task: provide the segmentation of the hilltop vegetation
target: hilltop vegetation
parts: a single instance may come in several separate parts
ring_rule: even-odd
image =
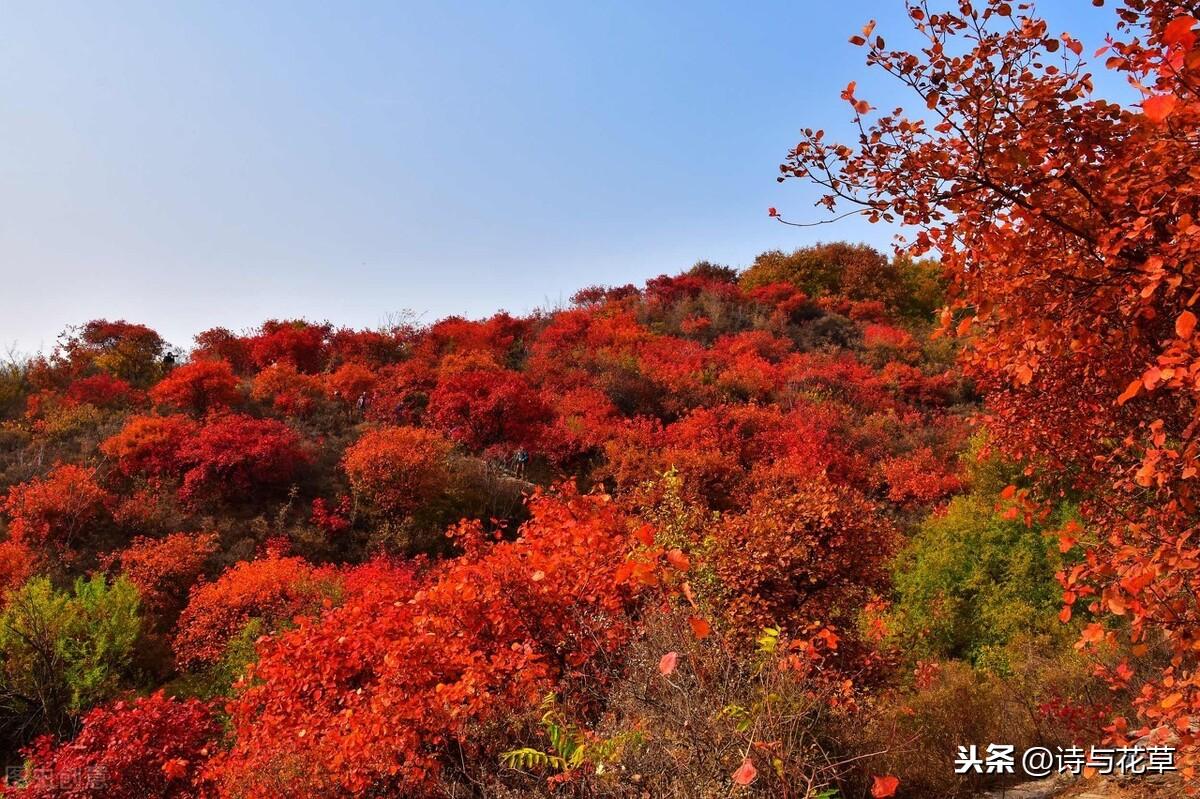
[[[903,752],[850,762],[874,744],[860,730],[886,721],[914,690],[912,668],[928,681],[985,680],[998,697],[976,722],[1000,723],[1009,703],[1072,702],[1080,690],[1015,681],[1029,635],[1053,633],[1015,621],[1030,609],[1056,614],[1056,550],[1018,523],[995,520],[1004,482],[974,425],[977,398],[954,366],[954,346],[929,336],[945,284],[936,261],[890,260],[866,247],[834,244],[762,256],[743,272],[706,263],[637,287],[585,288],[562,311],[360,331],[296,320],[267,322],[250,332],[204,331],[185,359],[143,325],[92,321],[7,377],[2,459],[4,619],[4,745],[11,761],[24,751],[31,779],[15,796],[54,796],[65,772],[103,765],[111,778],[91,796],[276,796],[501,794],[716,795],[736,782],[767,795],[808,783],[847,790],[898,769],[909,786],[926,777],[902,773]],[[980,529],[952,554],[1013,578],[992,594],[964,564],[937,562],[949,520]],[[934,675],[940,659],[959,659],[979,671]]]

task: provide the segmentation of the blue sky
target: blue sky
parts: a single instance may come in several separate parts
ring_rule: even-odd
[[[62,327],[100,317],[140,320],[185,348],[197,331],[220,324],[238,330],[267,318],[302,317],[361,327],[408,308],[431,320],[453,313],[482,317],[502,308],[517,313],[562,302],[583,285],[632,283],[706,259],[741,267],[761,251],[841,237],[887,247],[892,233],[853,220],[806,231],[769,221],[765,208],[775,205],[794,218],[814,217],[813,191],[796,182],[776,184],[777,165],[804,125],[846,131],[847,110],[837,94],[856,78],[860,95],[885,108],[905,100],[889,82],[870,76],[847,38],[872,17],[890,43],[902,43],[906,29],[900,0],[772,3],[545,2],[331,3],[0,2],[0,344],[28,352],[50,347]],[[1112,13],[1082,0],[1041,3],[1051,21],[1097,47]]]

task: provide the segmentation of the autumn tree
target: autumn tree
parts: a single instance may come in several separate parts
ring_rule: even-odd
[[[199,425],[187,416],[175,414],[162,416],[152,415],[138,415],[129,418],[122,430],[102,442],[99,448],[101,453],[114,460],[119,471],[128,476],[140,475],[153,476],[177,476],[182,470],[179,452],[184,443],[193,437],[199,429]]]
[[[201,574],[207,559],[217,551],[217,535],[212,533],[191,534],[173,533],[161,539],[136,538],[125,548],[109,558],[113,566],[137,588],[146,611],[170,618],[180,611],[188,590]]]
[[[263,323],[257,334],[247,339],[248,353],[253,364],[260,369],[284,362],[288,363],[301,372],[309,374],[319,372],[324,366],[327,354],[326,344],[332,328],[327,324],[316,325],[303,320],[270,320]]]
[[[285,415],[301,417],[310,415],[325,397],[325,386],[321,378],[299,372],[290,361],[285,360],[265,368],[256,375],[251,386],[251,397],[257,402],[262,403]]]
[[[73,370],[99,369],[136,386],[146,387],[162,374],[162,358],[168,346],[155,331],[143,325],[124,321],[94,320],[65,334],[55,354],[55,358],[71,365]]]
[[[1197,76],[1200,66],[1195,5],[1167,0],[1127,0],[1118,5],[1116,32],[1098,54],[1143,94],[1139,108],[1098,97],[1079,39],[1054,32],[1027,7],[994,0],[940,11],[912,1],[907,9],[924,47],[916,52],[889,49],[870,24],[853,42],[866,49],[868,64],[900,80],[920,107],[919,115],[876,111],[851,82],[843,93],[864,133],[856,145],[831,143],[820,130],[807,130],[782,167],[782,176],[809,179],[827,189],[821,204],[915,227],[909,253],[936,251],[954,281],[952,305],[943,314],[944,329],[965,338],[964,362],[988,392],[993,431],[1001,447],[1028,463],[1047,499],[1067,490],[1083,492],[1087,564],[1062,576],[1067,604],[1120,615],[1138,653],[1155,634],[1165,633],[1177,653],[1155,684],[1145,685],[1139,705],[1148,725],[1173,728],[1185,749],[1194,750],[1193,720],[1200,709],[1196,640],[1200,559],[1190,538],[1197,521],[1194,486],[1200,455],[1195,304],[1200,287],[1193,265],[1200,236]],[[1083,632],[1087,644],[1115,637],[1117,630],[1094,624]],[[1133,733],[1120,719],[1111,730],[1118,739]]]
[[[615,652],[631,633],[627,613],[630,590],[615,581],[627,547],[626,523],[613,504],[602,497],[534,498],[531,518],[515,541],[492,543],[478,524],[467,524],[456,533],[466,554],[436,569],[417,586],[400,579],[382,579],[378,569],[340,606],[262,645],[250,679],[233,705],[234,745],[219,769],[226,794],[261,796],[391,795],[433,796],[463,757],[473,762],[493,762],[504,742],[486,738],[489,724],[514,709],[534,707],[560,676],[586,673]]]
[[[491,448],[532,448],[536,446],[542,425],[547,421],[549,413],[540,396],[521,373],[491,366],[456,368],[446,370],[429,396],[428,416],[432,424],[469,449],[484,450]]]
[[[319,612],[323,601],[336,595],[339,583],[335,573],[317,568],[297,557],[273,556],[239,563],[222,574],[216,581],[200,585],[193,590],[178,622],[174,647],[178,663],[183,669],[215,664],[221,657],[228,642],[252,620],[260,620],[265,631],[271,631],[299,614]]]

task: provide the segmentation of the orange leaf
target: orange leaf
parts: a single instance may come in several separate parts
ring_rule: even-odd
[[[1062,609],[1058,617],[1061,623],[1065,623],[1069,622],[1071,618],[1072,614],[1072,609],[1070,605],[1065,605]]]
[[[1082,631],[1082,641],[1086,643],[1097,643],[1105,639],[1105,633],[1103,627],[1097,623],[1091,623]]]
[[[1195,314],[1190,311],[1186,310],[1177,317],[1175,324],[1175,330],[1178,337],[1186,339],[1190,338],[1197,324],[1197,318]]]
[[[666,557],[671,566],[680,571],[687,572],[690,568],[690,562],[686,555],[681,550],[676,548],[668,552]]]
[[[1183,698],[1183,694],[1180,692],[1176,692],[1166,697],[1160,702],[1160,706],[1165,710],[1172,708],[1180,702]]]
[[[744,786],[748,786],[756,779],[757,771],[749,757],[745,757],[741,765],[732,775],[733,782],[738,785]]]
[[[899,786],[899,779],[891,774],[884,776],[873,776],[873,783],[871,791],[871,796],[875,799],[887,799],[894,796]]]
[[[1196,39],[1193,29],[1197,22],[1195,18],[1185,15],[1172,20],[1164,29],[1162,36],[1162,41],[1169,46],[1181,45],[1189,49]]]
[[[1121,395],[1117,399],[1117,405],[1123,405],[1128,401],[1136,396],[1143,389],[1143,382],[1141,377],[1132,381]]]
[[[660,660],[659,667],[660,671],[664,676],[669,675],[675,670],[677,664],[678,656],[677,652],[672,651],[665,654]]]
[[[654,531],[652,526],[648,524],[644,524],[637,530],[635,534],[639,541],[645,546],[652,546],[655,541]]]
[[[1175,107],[1177,102],[1177,97],[1172,94],[1164,94],[1151,97],[1144,100],[1142,106],[1144,115],[1151,121],[1157,123],[1161,123],[1171,114]]]
[[[711,626],[704,618],[692,616],[688,620],[692,631],[696,638],[702,640],[708,637],[711,633]]]

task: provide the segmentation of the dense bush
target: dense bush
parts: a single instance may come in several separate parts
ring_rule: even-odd
[[[71,593],[57,591],[45,577],[33,578],[8,596],[0,621],[0,700],[3,704],[6,733],[21,735],[31,731],[49,731],[61,735],[72,731],[74,720],[91,706],[114,695],[126,682],[141,629],[138,592],[131,583],[122,579],[109,583],[99,574],[89,579],[78,578]]]
[[[72,740],[59,742],[48,736],[39,739],[24,752],[28,758],[23,786],[4,793],[18,799],[123,799],[200,799],[211,794],[204,788],[203,765],[219,734],[219,725],[210,708],[196,700],[177,700],[158,692],[153,695],[96,708],[83,717],[81,732]]]

